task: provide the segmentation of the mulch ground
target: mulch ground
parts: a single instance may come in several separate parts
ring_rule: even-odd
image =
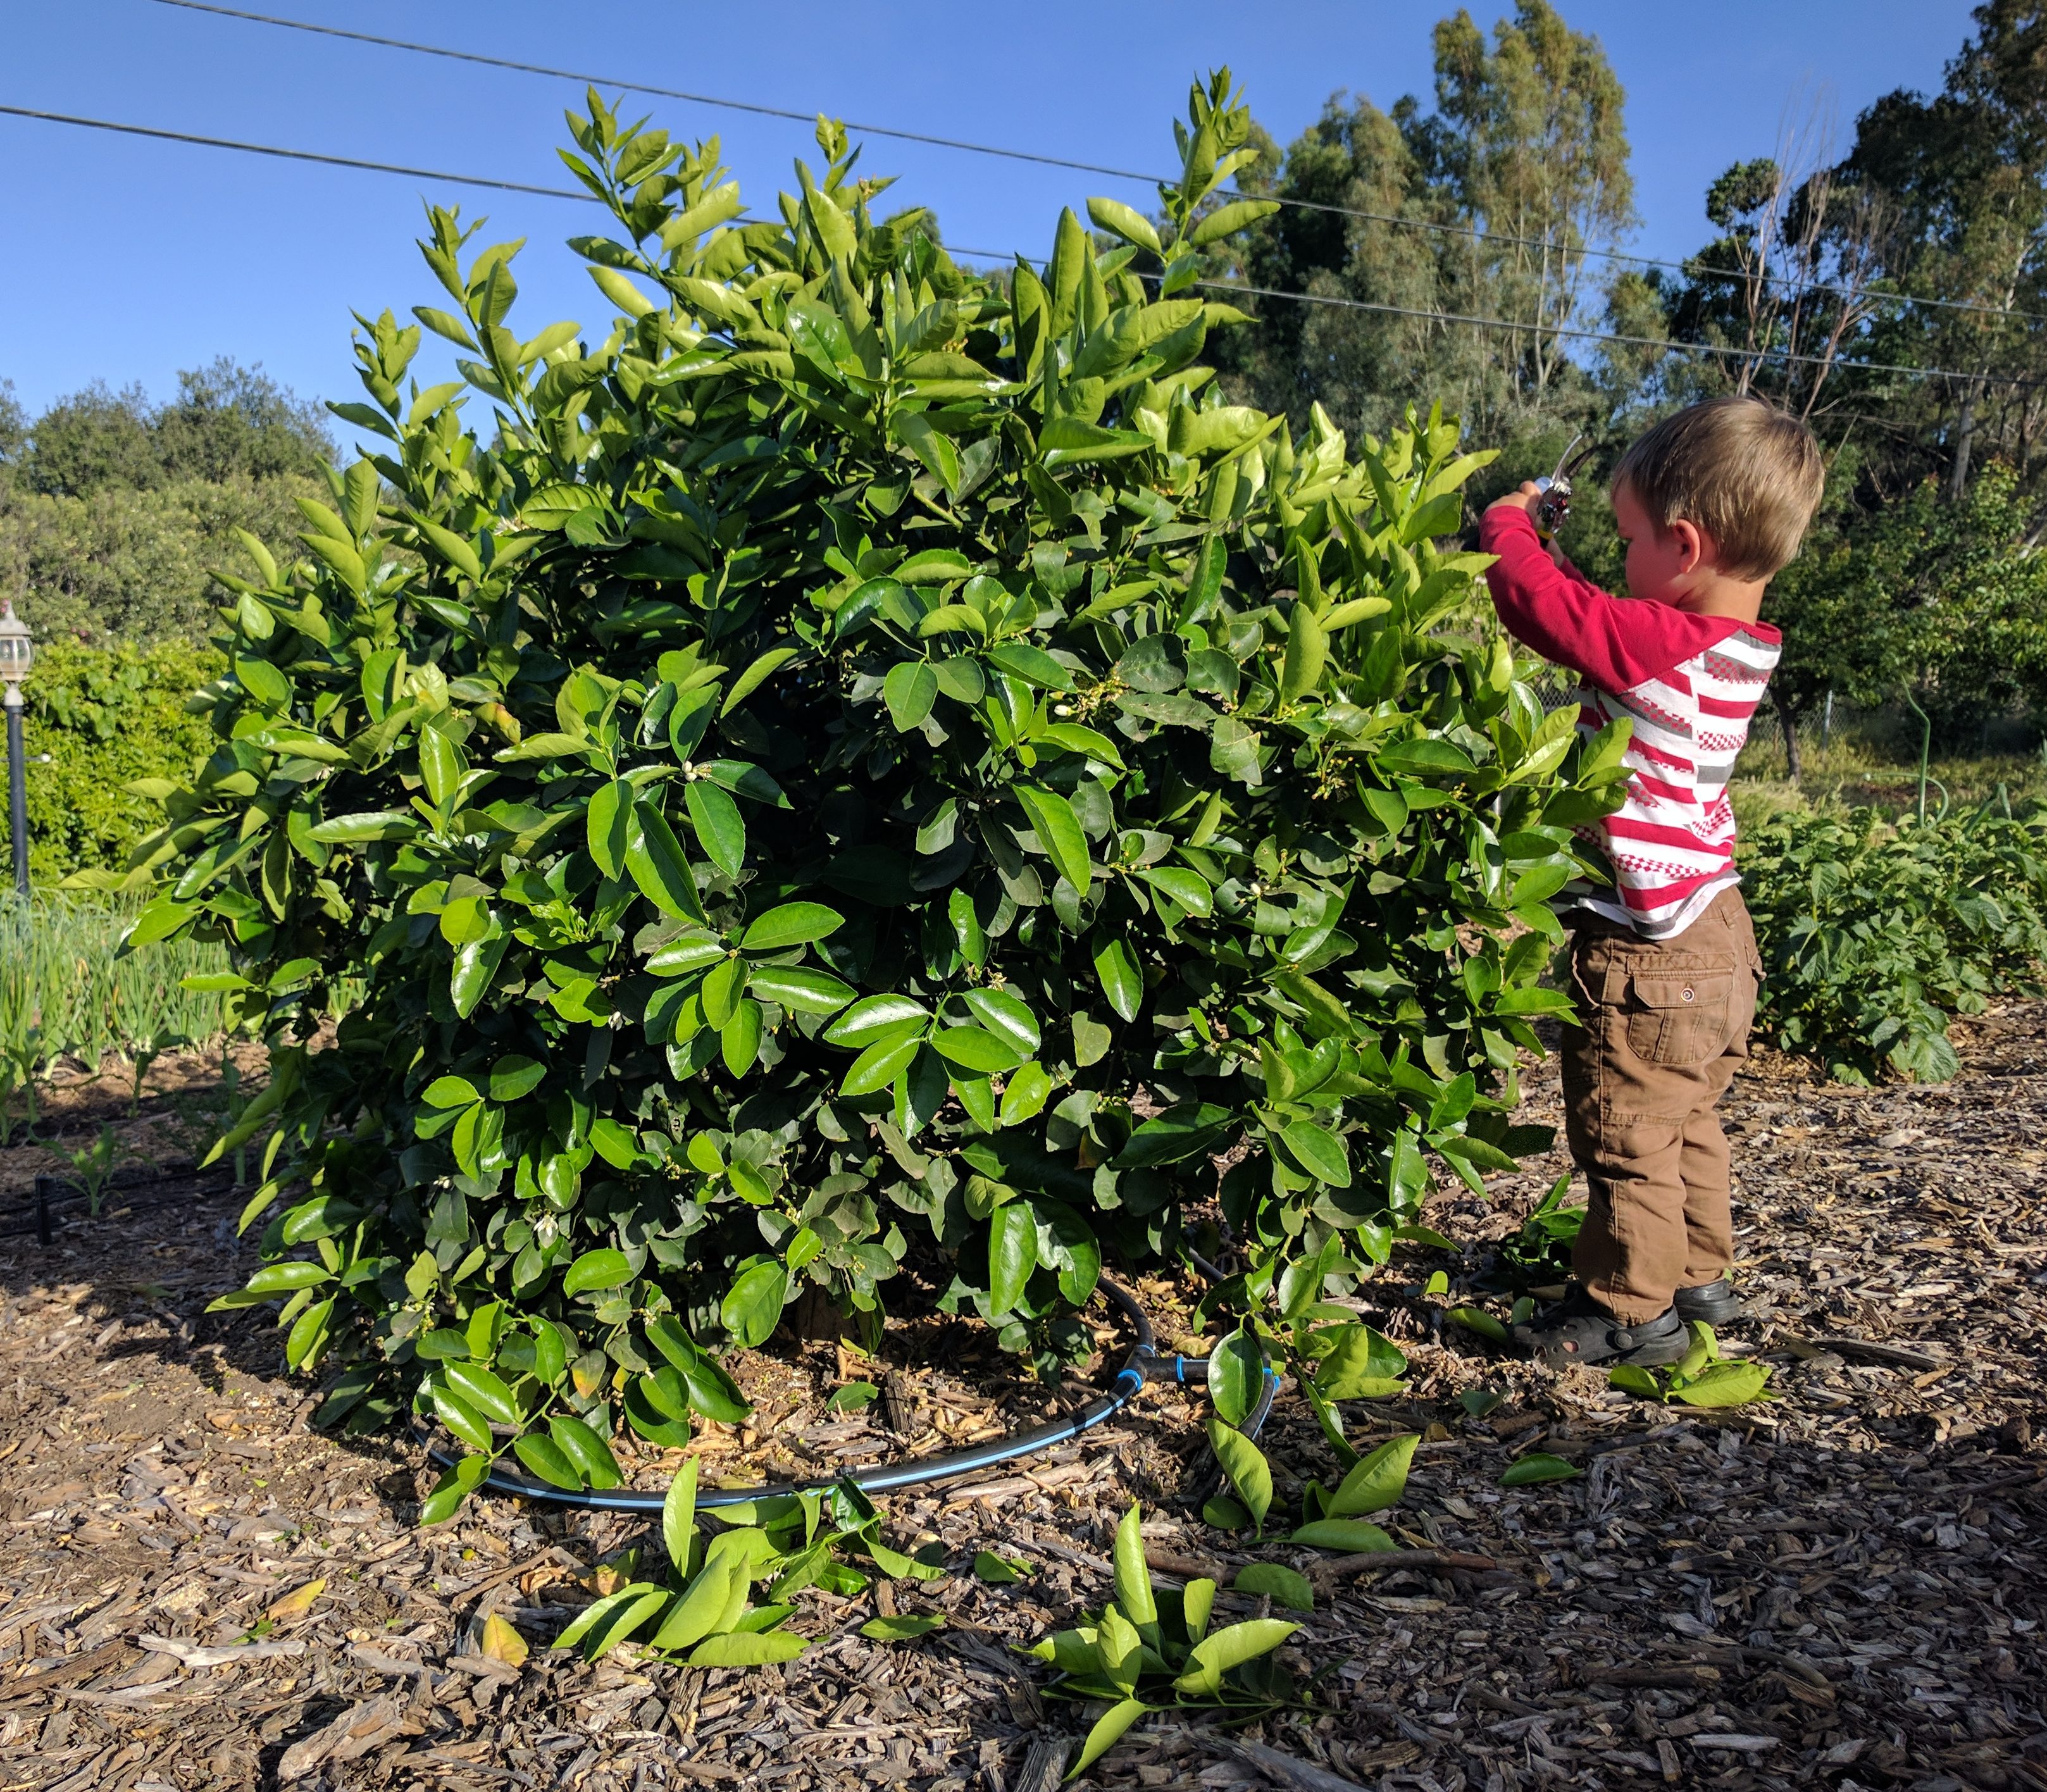
[[[1445,1201],[1431,1217],[1465,1251],[1403,1257],[1367,1291],[1371,1314],[1413,1359],[1407,1398],[1350,1408],[1355,1439],[1424,1433],[1407,1499],[1385,1519],[1415,1556],[1325,1585],[1289,1648],[1317,1682],[1314,1707],[1227,1734],[1200,1711],[1150,1720],[1086,1776],[1093,1787],[1362,1785],[1455,1792],[1561,1786],[2047,1788],[2047,1717],[2042,1717],[2041,1353],[2047,1346],[2047,1004],[2014,1004],[1959,1031],[1966,1071],[1948,1088],[1848,1090],[1763,1058],[1729,1100],[1743,1195],[1743,1279],[1759,1313],[1728,1341],[1771,1363],[1777,1399],[1716,1415],[1643,1405],[1583,1370],[1557,1376],[1488,1354],[1422,1294],[1437,1267],[1467,1288],[1561,1162],[1499,1180],[1493,1206]],[[1199,1522],[1209,1474],[1198,1403],[1166,1388],[1085,1443],[887,1507],[898,1546],[942,1542],[953,1573],[846,1600],[807,1593],[794,1626],[820,1639],[791,1665],[737,1672],[559,1656],[544,1646],[647,1527],[640,1521],[492,1500],[431,1533],[414,1528],[422,1457],[402,1439],[335,1444],[308,1431],[309,1391],[283,1376],[265,1317],[202,1310],[252,1267],[233,1229],[241,1198],[219,1178],[110,1192],[98,1219],[67,1209],[49,1248],[25,1231],[23,1196],[48,1152],[0,1151],[0,1787],[50,1792],[269,1786],[630,1789],[714,1785],[1047,1792],[1089,1713],[1043,1697],[1042,1673],[1014,1651],[1105,1599],[1110,1531],[1135,1496],[1162,1571],[1267,1558],[1308,1566],[1310,1553],[1251,1546]],[[710,1474],[943,1447],[1028,1421],[1077,1395],[1011,1387],[1003,1363],[960,1360],[956,1334],[904,1326],[872,1366],[812,1345],[752,1366],[756,1430],[719,1436]],[[115,1081],[79,1081],[47,1103],[43,1128],[75,1150],[113,1123],[126,1155],[174,1162],[209,1124],[204,1066],[164,1063],[137,1113]],[[1298,1400],[1283,1393],[1267,1434],[1282,1506],[1333,1464]],[[869,1643],[857,1627],[888,1608],[945,1612],[948,1625],[912,1644]],[[1582,1478],[1514,1490],[1499,1484],[1510,1460],[1536,1448],[1579,1464]],[[822,1407],[836,1381],[878,1369],[890,1396],[851,1417]],[[479,1652],[481,1624],[497,1612],[534,1644],[518,1670]],[[1032,1566],[1017,1585],[985,1586],[967,1566],[984,1546]],[[1174,1343],[1188,1290],[1140,1285]],[[1457,1396],[1483,1387],[1504,1396],[1480,1422]],[[1554,1120],[1554,1082],[1537,1072],[1529,1106]]]

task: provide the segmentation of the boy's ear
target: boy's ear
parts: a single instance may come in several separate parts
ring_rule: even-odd
[[[1689,575],[1712,558],[1715,549],[1710,536],[1697,524],[1686,518],[1674,517],[1666,526],[1666,532],[1679,553],[1679,575]]]

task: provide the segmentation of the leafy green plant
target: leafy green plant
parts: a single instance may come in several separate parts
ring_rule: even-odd
[[[31,880],[39,890],[67,881],[104,892],[130,884],[125,868],[137,848],[159,830],[162,795],[187,782],[214,745],[207,718],[187,707],[195,690],[222,670],[219,655],[212,648],[171,640],[143,649],[127,645],[89,647],[60,638],[38,646],[33,671],[21,687],[30,757],[25,772]],[[8,840],[9,818],[0,814],[0,841]]]
[[[43,1147],[68,1167],[72,1179],[87,1197],[89,1212],[95,1218],[99,1213],[106,1188],[111,1180],[115,1167],[117,1143],[111,1124],[103,1123],[91,1145],[69,1150],[51,1145]]]
[[[136,916],[134,901],[58,892],[0,902],[0,1058],[13,1066],[17,1087],[29,1087],[56,1058],[70,1055],[96,1068],[109,1051],[133,1052],[140,1042],[180,1034],[195,1039],[216,1038],[229,1024],[219,996],[180,986],[185,976],[223,971],[228,955],[219,942],[176,941],[161,956],[146,960],[122,952],[122,941]]]
[[[1701,1407],[1727,1407],[1770,1397],[1765,1391],[1772,1372],[1769,1364],[1744,1359],[1728,1360],[1720,1356],[1715,1332],[1702,1322],[1689,1322],[1691,1343],[1685,1356],[1662,1375],[1647,1367],[1623,1364],[1609,1370],[1609,1385],[1665,1404],[1672,1401]]]
[[[1558,1177],[1515,1235],[1502,1242],[1499,1250],[1499,1275],[1515,1290],[1549,1286],[1565,1280],[1571,1273],[1573,1248],[1585,1217],[1585,1208],[1563,1205],[1571,1181],[1568,1172]]]
[[[747,1667],[792,1659],[812,1640],[784,1628],[794,1612],[793,1597],[813,1584],[846,1597],[866,1589],[873,1573],[929,1579],[942,1573],[942,1564],[896,1552],[880,1540],[880,1516],[871,1502],[850,1486],[721,1510],[719,1528],[706,1534],[696,1510],[698,1460],[692,1457],[674,1479],[664,1503],[662,1536],[668,1565],[664,1581],[628,1579],[586,1607],[559,1635],[556,1648],[579,1650],[590,1660],[632,1640],[648,1655],[698,1666]],[[520,1460],[540,1473],[540,1457],[579,1458],[583,1473],[596,1486],[617,1485],[615,1464],[594,1431],[557,1419],[551,1441],[521,1437]],[[439,1523],[451,1515],[474,1482],[463,1484],[482,1456],[470,1456],[446,1476],[422,1506],[423,1522]],[[881,1640],[905,1640],[926,1633],[944,1622],[936,1615],[906,1615],[870,1622],[861,1634]],[[559,1480],[567,1473],[562,1461],[552,1461],[548,1478]]]
[[[1093,1623],[1054,1634],[1030,1651],[1057,1670],[1047,1690],[1054,1696],[1113,1701],[1090,1730],[1066,1777],[1084,1771],[1147,1712],[1171,1705],[1207,1705],[1252,1713],[1296,1701],[1300,1695],[1294,1677],[1271,1657],[1298,1626],[1278,1619],[1255,1619],[1214,1628],[1210,1625],[1217,1584],[1211,1578],[1196,1578],[1178,1590],[1154,1585],[1143,1552],[1140,1508],[1133,1504],[1118,1527],[1113,1554],[1115,1596]]]
[[[230,672],[209,689],[217,750],[169,807],[172,884],[133,935],[226,942],[238,1009],[266,1027],[274,1074],[226,1148],[269,1134],[253,1217],[288,1190],[245,1298],[284,1299],[292,1363],[342,1368],[323,1419],[368,1426],[440,1385],[423,1341],[454,1334],[505,1391],[496,1422],[538,1437],[557,1419],[668,1444],[729,1399],[706,1352],[764,1343],[806,1284],[873,1316],[920,1232],[944,1309],[975,1313],[1047,1368],[1088,1344],[1078,1321],[1105,1252],[1171,1253],[1188,1205],[1218,1198],[1250,1260],[1224,1299],[1248,1310],[1336,1239],[1345,1274],[1384,1260],[1440,1171],[1474,1186],[1535,1139],[1510,1124],[1515,1055],[1564,1000],[1538,981],[1556,930],[1546,901],[1577,869],[1571,826],[1611,805],[1619,741],[1577,742],[1570,713],[1546,715],[1508,650],[1447,632],[1483,559],[1445,547],[1477,455],[1434,413],[1362,446],[1223,402],[1198,355],[1235,313],[1189,294],[1256,202],[1209,203],[1248,153],[1249,116],[1222,75],[1195,93],[1162,225],[1098,201],[1093,216],[1126,242],[1104,254],[1068,213],[1047,260],[998,287],[954,267],[914,212],[878,223],[837,126],[776,223],[744,223],[713,144],[689,149],[590,99],[570,161],[620,232],[576,243],[617,316],[594,343],[567,322],[515,335],[511,244],[468,254],[469,229],[437,211],[424,251],[456,306],[415,315],[463,348],[464,385],[401,390],[420,331],[366,319],[358,350],[370,402],[338,408],[379,445],[306,508],[308,560],[257,565],[223,617]],[[358,980],[331,1051],[307,1043],[343,977]]]
[[[1888,821],[1875,811],[1780,812],[1743,841],[1739,863],[1765,966],[1757,1024],[1778,1048],[1814,1058],[1842,1082],[1863,1082],[1886,1071],[1929,1082],[1948,1081],[1960,1066],[1946,1031],[1951,1014],[1979,1012],[1992,993],[2037,989],[2047,948],[2047,827],[2000,817],[1987,806],[1966,817]]]

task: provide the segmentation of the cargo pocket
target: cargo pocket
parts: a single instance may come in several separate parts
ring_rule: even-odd
[[[1687,972],[1635,973],[1629,980],[1626,1035],[1630,1051],[1643,1061],[1671,1066],[1699,1065],[1719,1055],[1727,1046],[1730,1031],[1734,975],[1731,969]]]

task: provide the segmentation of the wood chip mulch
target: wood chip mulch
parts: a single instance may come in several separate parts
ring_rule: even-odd
[[[844,1601],[806,1593],[795,1627],[820,1639],[788,1666],[741,1672],[559,1658],[544,1647],[646,1524],[494,1500],[428,1534],[412,1527],[422,1459],[404,1441],[332,1443],[308,1431],[309,1391],[282,1376],[263,1316],[202,1311],[249,1272],[232,1190],[195,1186],[190,1205],[75,1218],[45,1250],[31,1236],[0,1237],[0,1792],[299,1787],[636,1791],[705,1785],[1049,1792],[1089,1713],[1042,1697],[1043,1674],[1015,1651],[1107,1597],[1109,1534],[1135,1496],[1161,1573],[1272,1558],[1317,1572],[1318,1604],[1290,1646],[1316,1704],[1229,1732],[1205,1712],[1168,1713],[1140,1726],[1082,1782],[1100,1788],[1363,1786],[1495,1792],[1533,1787],[2047,1788],[2041,1376],[2047,1322],[2047,1004],[2012,1004],[1960,1030],[1965,1074],[1948,1088],[1847,1090],[1761,1057],[1729,1100],[1742,1195],[1743,1283],[1759,1310],[1725,1341],[1772,1364],[1777,1399],[1716,1415],[1643,1405],[1584,1370],[1555,1376],[1487,1353],[1422,1293],[1437,1267],[1465,1294],[1561,1160],[1498,1180],[1492,1206],[1445,1200],[1431,1216],[1465,1253],[1403,1256],[1368,1289],[1369,1312],[1411,1355],[1410,1395],[1349,1410],[1356,1440],[1424,1432],[1407,1497],[1386,1519],[1411,1554],[1353,1569],[1204,1527],[1202,1405],[1167,1388],[1083,1443],[888,1506],[898,1546],[942,1542],[954,1573]],[[859,1368],[815,1345],[790,1352],[768,1435],[724,1437],[718,1470],[950,1446],[1074,1397],[1004,1389],[1004,1365],[947,1363],[891,1331],[887,1399],[853,1419],[822,1411],[821,1395]],[[1298,1399],[1283,1393],[1267,1436],[1283,1508],[1333,1465]],[[889,1608],[946,1612],[949,1625],[914,1645],[868,1643],[857,1627]],[[1576,1462],[1581,1479],[1510,1490],[1501,1472],[1530,1449]],[[517,1670],[480,1652],[482,1621],[498,1613],[534,1645]],[[1031,1566],[1017,1585],[985,1586],[968,1566],[982,1547]],[[1143,1288],[1175,1345],[1188,1290]],[[1556,1117],[1554,1078],[1538,1069],[1527,1091],[1536,1117]],[[64,1124],[96,1125],[91,1090],[66,1091]],[[1457,1398],[1482,1388],[1503,1397],[1481,1422]],[[0,1198],[25,1181],[13,1151],[0,1164]],[[190,1144],[166,1120],[159,1148]]]

